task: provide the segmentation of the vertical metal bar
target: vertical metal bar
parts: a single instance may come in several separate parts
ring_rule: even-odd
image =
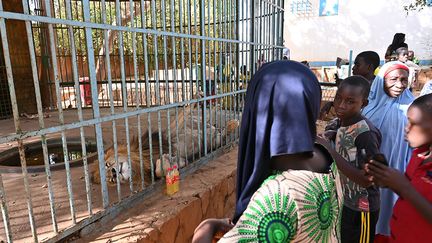
[[[260,63],[262,64],[265,59],[265,57],[263,53],[263,45],[262,34],[264,34],[260,31],[257,31],[257,35],[258,45],[257,43],[258,49],[258,59],[262,61]],[[263,6],[262,8],[263,3],[261,1],[258,3],[259,9],[259,13],[258,22],[259,30],[261,30],[266,31],[264,30],[263,21]]]
[[[59,122],[62,126],[64,123],[64,118],[62,106],[61,102],[60,83],[58,70],[57,63],[56,47],[54,37],[54,29],[52,24],[48,24],[49,39],[49,43],[52,56],[52,64],[54,76],[55,86],[57,99],[57,103],[59,115]],[[73,224],[75,224],[76,220],[74,204],[73,199],[72,180],[70,172],[70,167],[69,163],[67,143],[66,136],[64,131],[62,131],[61,134],[63,148],[64,154],[64,160],[66,171],[66,177],[69,200],[71,215]],[[49,0],[45,0],[46,10],[47,17],[51,17],[51,8]]]
[[[120,65],[121,79],[122,91],[123,111],[127,113],[127,99],[128,101],[127,93],[127,89],[125,72],[124,53],[123,37],[123,33],[119,32],[118,38],[119,44]],[[125,120],[126,140],[126,144],[128,156],[127,157],[129,168],[129,172],[131,176],[132,174],[131,158],[130,151],[131,153],[130,146],[130,139],[128,117],[126,117]],[[122,25],[121,20],[121,14],[120,1],[116,0],[116,23],[119,27],[120,26]],[[134,192],[133,191],[133,187],[132,176],[129,177],[129,181],[130,193]]]
[[[184,58],[185,60],[184,53],[184,38],[180,38],[180,45],[181,51],[180,49],[181,55],[181,71],[182,91],[182,102],[186,101],[186,96],[185,75],[184,71],[185,67]],[[186,141],[187,141],[186,135],[187,133],[186,128],[187,130],[187,121],[185,116],[186,114],[186,109],[184,105],[183,107],[183,118],[184,144],[184,158],[187,159],[188,157],[188,150]],[[180,33],[184,33],[183,27],[183,4],[183,0],[179,0],[179,17]]]
[[[94,118],[100,118],[100,114],[98,100],[98,96],[96,75],[95,70],[94,51],[92,39],[92,29],[86,26],[85,31],[86,41],[88,61],[88,65],[91,87],[92,105]],[[98,155],[100,176],[101,178],[101,189],[103,201],[103,206],[104,208],[108,207],[109,203],[109,198],[106,180],[105,167],[104,152],[102,132],[101,124],[97,123],[95,126],[96,138]],[[84,0],[83,3],[84,17],[84,21],[86,22],[90,21],[90,17],[89,0]]]
[[[107,71],[108,89],[107,87],[109,98],[110,114],[113,115],[115,114],[113,91],[112,93],[113,86],[111,72],[110,56],[109,43],[108,31],[104,29],[104,41],[105,57],[106,73]],[[116,125],[116,120],[113,120],[112,123],[113,138],[114,158],[117,165],[116,172],[116,178],[119,178],[119,173],[118,150],[117,132]],[[102,23],[107,24],[106,13],[106,4],[105,0],[102,0]],[[117,192],[117,196],[119,202],[121,199],[121,188],[120,181],[116,179]],[[110,16],[112,16],[110,11]]]
[[[220,92],[223,93],[224,87],[224,78],[223,74],[224,70],[224,61],[225,57],[224,48],[225,44],[223,40],[218,43],[220,44],[219,53],[219,78]],[[224,25],[223,21],[225,1],[220,2],[219,0],[218,16],[219,20],[218,19],[219,29],[219,38],[224,38]],[[220,98],[220,103],[219,124],[221,128],[223,125],[222,120],[223,112],[223,108],[225,101],[225,97],[221,99]],[[220,136],[221,145],[223,145],[224,141],[224,135],[221,131]]]
[[[173,65],[173,69],[174,84],[173,82],[174,88],[174,102],[178,103],[179,102],[178,97],[177,74],[176,53],[176,46],[175,37],[172,37]],[[179,166],[179,147],[178,149],[179,144],[178,122],[178,108],[176,105],[175,110],[175,123],[176,129],[175,127],[176,137],[176,146],[175,150],[176,154],[176,161]],[[170,12],[171,28],[171,32],[175,34],[175,4],[174,0],[170,0]]]
[[[201,39],[201,48],[202,52],[201,54],[202,78],[204,94],[205,99],[207,97],[206,78],[206,44],[204,39]],[[203,118],[202,116],[203,122],[203,135],[204,151],[204,155],[207,155],[207,128],[206,124],[207,120],[207,114],[206,110],[207,104],[207,100],[204,100],[203,105]],[[201,0],[201,11],[200,9],[201,13],[200,15],[201,19],[200,23],[201,25],[201,35],[204,36],[205,34],[205,0]]]
[[[137,70],[138,68],[137,61],[136,44],[137,46],[136,37],[136,31],[132,32],[132,38],[133,60],[133,65],[135,85],[136,110],[138,110],[140,105],[138,91],[138,74]],[[144,187],[144,176],[145,176],[143,172],[144,164],[143,166],[142,144],[142,138],[141,133],[142,135],[141,126],[140,115],[137,115],[137,119],[138,135],[139,156],[141,172],[141,185],[143,189]],[[136,28],[134,18],[134,9],[135,11],[134,2],[130,0],[129,3],[131,18],[131,28]],[[132,179],[132,167],[130,163],[131,177]],[[139,172],[134,172],[137,173]]]
[[[270,47],[271,41],[271,21],[271,17],[270,19],[271,14],[270,9],[271,11],[271,6],[269,2],[266,2],[267,8],[266,6],[266,11],[267,27],[267,31],[266,35],[267,40],[266,41],[268,46],[267,47],[268,51],[267,52],[269,56],[269,60],[271,61],[275,60],[273,55],[270,54],[272,53],[271,50],[272,48]]]
[[[171,103],[170,96],[170,92],[168,78],[168,69],[167,42],[167,37],[166,35],[162,35],[163,40],[164,58],[164,68],[165,90],[165,104],[169,104]],[[171,158],[172,153],[171,134],[171,129],[170,125],[171,121],[170,116],[170,110],[168,109],[166,110],[167,116],[167,134],[168,140],[169,160],[170,164],[172,163]],[[166,31],[166,16],[165,12],[166,12],[165,0],[161,0],[162,25],[163,31]]]
[[[8,42],[7,37],[6,26],[4,18],[0,18],[0,34],[2,42],[3,52],[9,89],[11,102],[14,121],[15,129],[16,133],[18,134],[22,132],[19,117],[17,100],[16,99],[16,95],[13,78],[12,67],[10,59],[10,55]],[[25,154],[22,140],[18,140],[18,148],[19,152],[26,195],[27,206],[29,214],[29,221],[34,242],[38,242],[36,227],[34,220],[31,191],[29,186]],[[4,197],[2,197],[2,208],[3,218],[9,219],[7,213],[8,213],[6,200],[4,206],[3,203]],[[5,230],[7,226],[8,227],[7,232],[6,230],[7,236],[11,242],[12,239],[10,235],[10,229],[7,225],[11,222],[5,222]],[[0,11],[3,11],[2,1],[0,1]]]
[[[272,14],[273,14],[273,29],[272,42],[274,45],[278,45],[278,37],[279,39],[278,33],[279,23],[278,25],[279,19],[279,13],[278,15],[279,10],[277,6],[279,5],[278,2],[280,0],[275,0],[274,2],[275,6],[274,6]],[[282,59],[279,56],[279,48],[275,47],[274,50],[274,56],[278,58],[278,59]]]
[[[249,44],[243,44],[242,47],[242,65],[245,69],[244,70],[244,79],[242,82],[242,88],[246,90],[249,82],[249,73],[248,69],[249,65],[248,64],[249,60],[247,55],[251,53],[250,52]],[[246,1],[245,4],[241,5],[242,9],[242,23],[243,23],[241,31],[244,33],[242,37],[245,41],[250,41],[248,36],[247,33],[247,28],[249,20],[248,9],[249,11],[248,5],[249,1]],[[241,93],[241,101],[239,109],[239,115],[240,115],[243,109],[243,105],[245,100],[245,93]],[[238,139],[240,132],[240,128],[238,128]],[[241,118],[241,116],[239,116],[239,121]],[[240,0],[239,3],[240,5]]]
[[[188,49],[189,69],[189,80],[190,98],[191,100],[194,96],[193,89],[193,69],[192,71],[193,66],[192,51],[193,51],[191,38],[188,38]],[[190,108],[191,119],[190,117],[191,125],[191,131],[190,135],[192,144],[192,160],[195,160],[195,153],[196,155],[195,146],[195,142],[193,136],[193,105],[190,105],[189,110]],[[188,20],[188,34],[191,35],[192,33],[192,27],[191,20],[192,22],[191,11],[191,0],[187,0],[187,5],[186,5]]]
[[[37,108],[38,112],[38,116],[39,128],[41,129],[45,127],[44,123],[43,114],[43,109],[41,99],[41,94],[39,85],[38,72],[36,61],[35,49],[34,46],[32,33],[32,29],[30,21],[25,21],[26,27],[26,31],[28,42],[29,52],[31,61],[32,75],[35,91]],[[42,147],[44,159],[45,170],[47,178],[48,193],[50,202],[51,216],[52,221],[53,225],[53,230],[56,234],[58,232],[58,228],[55,213],[55,207],[53,190],[52,185],[51,176],[50,165],[48,157],[48,151],[46,138],[45,134],[41,136]],[[23,14],[29,14],[28,9],[28,0],[22,0],[23,8]]]
[[[270,61],[267,50],[267,33],[268,29],[267,20],[267,3],[263,1],[261,4],[262,4],[262,10],[263,8],[262,15],[262,22],[263,30],[264,30],[261,34],[261,38],[262,50],[264,54],[264,59],[266,62]]]
[[[148,58],[147,39],[147,35],[143,34],[143,38],[144,60],[144,71],[145,75],[146,97],[146,106],[149,107],[151,106],[150,93],[150,89],[148,71],[149,73],[148,62]],[[150,157],[151,179],[152,183],[154,183],[154,168],[153,159],[152,140],[151,117],[151,113],[147,113],[148,122],[148,132],[149,146],[150,154],[149,152]],[[141,0],[141,16],[142,28],[146,29],[147,18],[146,17],[146,6],[144,0]],[[141,173],[144,174],[144,169],[143,167],[139,169],[141,169]],[[143,190],[145,186],[146,185],[142,185]]]
[[[284,26],[284,9],[285,1],[281,0],[280,1],[280,8],[281,6],[280,15],[280,19],[279,24],[280,28],[279,29],[280,31],[279,35],[280,37],[279,46],[281,46],[283,45],[284,37],[283,39],[284,30],[283,32]],[[280,51],[280,59],[282,56],[282,48]]]
[[[236,49],[236,79],[236,86],[235,91],[240,90],[240,67],[241,69],[243,63],[240,63],[240,48],[240,47],[244,45],[242,44],[237,43],[236,45],[235,43]],[[240,35],[240,17],[239,0],[235,0],[235,36],[236,40],[241,40]],[[234,115],[234,119],[238,119],[238,115],[240,110],[239,106],[241,94],[236,94],[235,105]],[[235,137],[236,139],[237,134],[237,130],[236,128]],[[244,58],[241,58],[242,62]]]
[[[202,155],[202,151],[201,132],[201,127],[200,110],[201,112],[200,106],[200,102],[197,102],[197,118],[198,144],[198,153],[200,158]],[[196,69],[196,79],[197,91],[199,94],[200,90],[199,85],[201,77],[198,77],[198,65],[199,57],[198,50],[199,52],[199,47],[197,43],[197,40],[195,40],[195,64],[197,68]],[[196,32],[198,28],[198,23],[197,16],[198,12],[196,11],[202,12],[199,10],[197,10],[197,0],[194,0],[194,19],[195,35],[197,34]],[[203,71],[204,66],[203,68],[202,65],[200,69],[202,73]]]
[[[213,151],[213,136],[211,127],[212,125],[212,104],[213,100],[209,100],[209,110],[208,108],[209,116],[209,121],[205,120],[204,121],[204,126],[207,127],[207,123],[210,124],[210,130],[209,135],[210,147],[209,149],[211,154]],[[211,72],[211,45],[212,41],[208,41],[208,61],[209,75],[208,79],[209,83],[209,91],[211,97],[212,95],[212,81],[213,83]],[[207,7],[207,35],[209,37],[211,37],[210,32],[210,18],[211,20],[210,9],[211,8],[210,1],[212,0],[207,0],[209,1]]]
[[[217,78],[218,73],[216,72],[217,70],[217,57],[216,48],[219,43],[218,41],[213,41],[213,49],[214,63],[213,61],[214,67],[214,72],[213,76],[214,80],[214,87],[216,95],[217,93],[218,88],[217,85],[218,76]],[[217,1],[213,0],[213,37],[217,38],[216,21]],[[216,129],[218,128],[217,124],[217,120],[218,102],[219,99],[215,99],[215,109],[214,121],[215,119],[214,125]],[[217,149],[217,133],[214,134],[215,138],[215,149]],[[210,108],[210,110],[210,115],[212,112]],[[213,124],[213,121],[211,121],[211,124]]]
[[[71,45],[72,69],[72,74],[75,85],[76,101],[76,105],[78,112],[78,117],[80,122],[84,121],[83,120],[82,105],[78,70],[77,66],[76,49],[75,45],[73,27],[69,24],[68,28],[70,47]],[[87,156],[86,145],[85,141],[84,128],[80,126],[80,135],[82,148],[84,168],[86,190],[87,202],[88,211],[89,215],[92,215],[92,196],[91,198],[92,193],[89,173],[88,169]],[[66,7],[67,19],[72,20],[72,16],[71,3],[66,3]]]
[[[274,9],[274,14],[275,18],[274,19],[275,23],[274,24],[275,28],[274,33],[274,45],[278,45],[279,44],[279,40],[278,40],[280,36],[279,35],[280,24],[279,26],[280,19],[280,15],[279,13],[280,11],[278,7],[279,7],[279,0],[275,0],[275,5],[276,5]],[[279,56],[279,48],[275,48],[275,56],[279,57],[277,58],[283,58]]]
[[[256,66],[255,71],[258,71],[261,58],[260,48],[261,50],[260,42],[261,44],[260,35],[260,30],[262,29],[261,22],[261,12],[260,1],[258,2],[258,1],[253,3],[253,10],[255,13],[255,18],[254,22],[256,23],[255,28],[254,35],[255,33],[254,40],[254,41],[256,49],[256,53],[254,62],[256,62]]]
[[[156,90],[156,99],[157,105],[161,105],[160,90],[159,74],[158,59],[158,48],[157,37],[155,34],[154,39],[154,52],[155,68]],[[161,159],[162,159],[163,150],[162,149],[162,138],[161,117],[161,113],[159,109],[157,112],[158,129],[159,149],[160,160]],[[156,20],[156,5],[155,0],[152,0],[152,21],[153,29],[157,31]],[[164,174],[165,172],[163,166],[161,166],[162,173]]]
[[[0,206],[1,208],[3,221],[7,242],[10,243],[12,242],[12,234],[10,228],[9,216],[7,204],[6,196],[3,183],[2,175],[0,172]]]
[[[254,4],[253,0],[250,0],[250,10],[251,14],[250,19],[251,19],[250,24],[250,42],[252,43],[250,49],[251,47],[250,56],[250,64],[251,74],[254,74],[255,72],[255,52],[256,50],[254,42],[255,42],[255,11]]]
[[[271,44],[273,45],[277,45],[276,42],[276,36],[277,38],[276,31],[276,25],[277,27],[276,20],[276,14],[278,10],[275,6],[272,5],[271,18],[272,16],[272,25],[270,26],[274,27],[272,29],[271,38],[272,36]],[[276,56],[277,48],[273,47],[273,56],[278,58],[279,59],[280,59],[277,54]],[[276,0],[275,3],[276,5]]]
[[[271,20],[270,15],[271,17],[271,11],[270,13],[271,7],[270,2],[266,2],[266,13],[267,27],[266,40],[267,48],[267,52],[269,56],[269,61],[273,61],[274,60],[274,56],[271,55],[271,53],[272,47],[270,47],[271,41],[271,26],[272,28],[271,24]]]
[[[229,81],[229,107],[228,120],[225,121],[225,126],[227,125],[227,121],[229,121],[233,112],[233,105],[234,97],[232,93],[233,89],[233,78],[231,74]],[[233,38],[233,24],[234,22],[232,14],[232,0],[228,0],[228,14],[229,18],[228,23],[228,37],[231,41]],[[229,46],[230,63],[231,71],[236,65],[237,64],[233,63],[235,60],[233,49],[233,43],[229,42],[228,46]],[[229,137],[229,142],[231,142],[231,136],[227,135],[225,136]],[[225,129],[225,130],[227,134],[227,129]]]
[[[280,44],[278,45],[282,46],[283,45],[284,37],[283,39],[284,30],[283,32],[284,26],[285,17],[284,19],[285,7],[285,1],[281,0],[280,2],[280,6],[282,10],[280,10],[281,12],[281,20],[279,24],[280,26]]]
[[[64,82],[63,71],[62,59],[66,56],[65,51],[60,48],[60,46],[55,48],[58,53],[59,53],[58,58],[60,62],[58,67],[59,69],[60,79],[59,79],[61,83]],[[61,24],[59,29],[57,26],[55,29],[56,37],[57,35],[57,40],[61,40],[62,43],[65,43],[64,38],[63,28]],[[62,105],[62,108],[68,108],[66,105],[66,99],[67,101],[66,94],[65,90],[70,91],[69,87],[64,87],[60,86],[62,95],[64,101],[61,101]],[[60,0],[58,3],[59,7],[58,8],[59,11],[53,13],[53,17],[56,18],[62,18],[62,5]],[[67,72],[66,73],[66,82],[68,81]],[[54,12],[57,9],[53,8]],[[60,52],[63,51],[63,53]]]
[[[225,57],[229,57],[230,58],[226,58],[226,65],[228,73],[226,78],[224,75],[224,84],[227,87],[225,91],[225,94],[229,92],[230,88],[229,83],[230,85],[231,73],[231,68],[232,66],[230,52],[230,45],[229,41],[224,43],[225,49]],[[224,30],[224,38],[228,39],[230,38],[229,27],[230,16],[229,15],[229,0],[224,1],[223,8]],[[226,126],[227,122],[227,117],[229,110],[230,97],[225,95],[226,99],[226,107],[224,107],[224,126]],[[224,132],[225,140],[225,144],[229,144],[229,138],[227,135],[227,131],[225,128]]]

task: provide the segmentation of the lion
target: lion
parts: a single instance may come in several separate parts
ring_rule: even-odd
[[[190,109],[180,109],[177,121],[177,125],[179,129],[178,133],[175,131],[176,121],[170,122],[172,151],[170,155],[169,151],[168,134],[167,130],[162,131],[162,142],[160,145],[158,132],[154,132],[149,136],[148,131],[141,136],[142,146],[142,158],[144,175],[141,175],[140,152],[138,138],[134,137],[130,142],[130,157],[132,168],[129,168],[127,146],[125,143],[118,143],[117,150],[118,165],[115,159],[115,151],[113,145],[106,150],[104,158],[105,162],[106,180],[107,184],[112,186],[117,184],[117,180],[121,183],[128,183],[131,178],[133,184],[141,184],[141,176],[144,176],[144,182],[146,186],[151,184],[153,178],[157,179],[163,177],[168,168],[175,165],[179,168],[186,166],[188,162],[202,147],[202,136],[200,139],[197,129],[199,122],[194,118],[185,123],[185,115],[190,114]],[[218,148],[225,137],[231,135],[239,126],[239,121],[234,119],[227,122],[225,129],[220,131],[215,127],[207,122],[207,146],[208,150]],[[100,184],[101,179],[99,174],[98,161],[92,164],[91,175],[91,179],[93,183]],[[150,158],[150,139],[151,137],[151,148],[154,174],[152,174],[152,169]],[[212,135],[210,140],[210,131]],[[195,154],[191,153],[195,150]]]

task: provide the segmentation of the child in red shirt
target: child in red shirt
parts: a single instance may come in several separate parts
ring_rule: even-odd
[[[366,166],[366,172],[370,174],[373,182],[380,186],[386,186],[394,191],[400,196],[393,209],[393,214],[390,223],[391,235],[387,242],[431,242],[432,238],[432,94],[430,94],[416,99],[408,109],[408,123],[405,130],[406,134],[406,138],[411,147],[415,148],[408,166],[404,175],[397,170],[386,166],[376,161],[371,161]]]

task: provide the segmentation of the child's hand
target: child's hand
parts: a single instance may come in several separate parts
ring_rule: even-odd
[[[227,219],[217,219],[211,218],[213,219],[208,219],[202,222],[201,223],[195,230],[194,235],[192,241],[194,243],[208,243],[212,242],[213,237],[218,233],[222,233],[224,234],[230,230],[234,227],[230,219],[226,218]]]
[[[374,160],[370,160],[365,166],[365,170],[371,177],[369,179],[379,186],[383,187],[387,187],[391,189],[399,195],[400,195],[402,191],[410,187],[410,183],[406,176],[397,170],[390,167],[384,165],[379,162]]]
[[[330,141],[324,136],[326,135],[320,134],[316,137],[316,142],[320,144],[331,154],[333,153],[331,152],[336,152],[332,146]]]
[[[224,218],[226,219],[214,219],[215,229],[216,227],[216,232],[221,232],[225,233],[232,229],[234,226],[234,225],[229,218]]]

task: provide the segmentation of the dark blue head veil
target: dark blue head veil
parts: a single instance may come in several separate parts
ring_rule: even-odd
[[[234,222],[236,222],[246,208],[253,194],[270,174],[270,160],[272,156],[313,151],[316,134],[316,120],[319,113],[321,97],[321,90],[317,78],[305,65],[292,61],[278,61],[264,65],[253,77],[247,89],[245,105],[243,112],[240,131],[239,149],[237,173],[237,198]]]

